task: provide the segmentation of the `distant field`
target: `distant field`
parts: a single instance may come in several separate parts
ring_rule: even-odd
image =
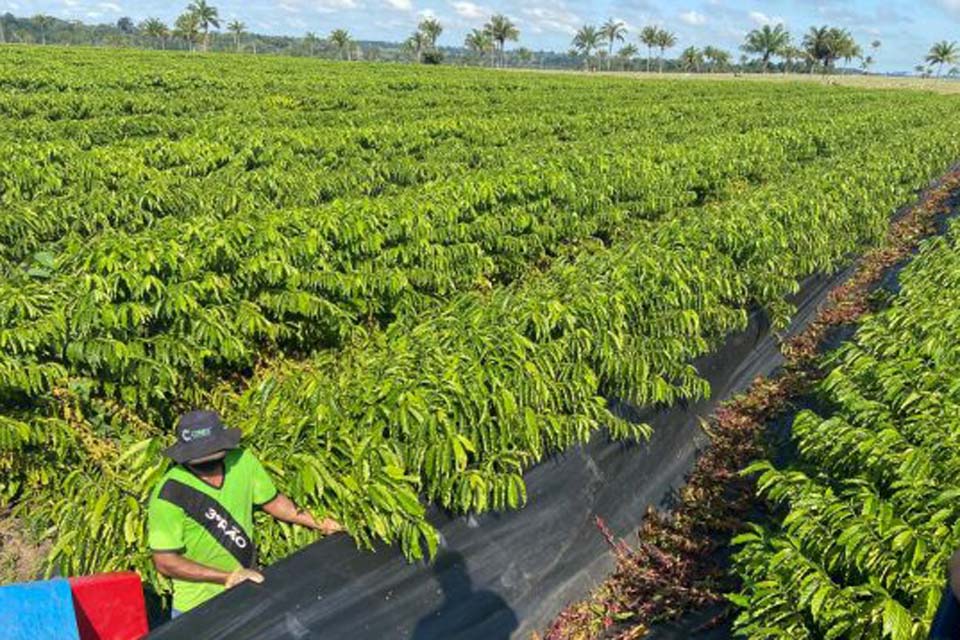
[[[663,74],[634,72],[597,72],[588,75],[604,77],[623,77],[654,81],[662,80],[703,81],[766,82],[779,83],[804,82],[828,86],[840,86],[867,89],[901,89],[933,92],[943,94],[960,94],[960,80],[944,78],[890,77],[875,75],[860,75],[784,74],[780,73],[735,75],[731,73],[702,74],[668,73]],[[587,75],[583,72],[570,70],[537,70],[536,73],[551,73],[581,75]],[[509,70],[524,73],[528,70]]]
[[[934,92],[944,94],[953,94],[960,93],[960,80],[929,78],[871,76],[851,75],[787,74],[772,74],[762,75],[752,74],[736,77],[730,74],[725,74],[713,76],[706,74],[708,78],[714,77],[718,79],[775,82],[806,82],[831,86],[843,86],[867,89],[902,89]],[[677,73],[674,78],[688,78],[692,76]],[[643,74],[631,74],[635,77]]]
[[[167,464],[159,457],[178,411],[203,404],[218,407],[275,474],[282,488],[306,507],[338,517],[362,545],[377,538],[400,543],[411,557],[437,542],[423,513],[430,502],[456,513],[520,507],[526,499],[522,471],[606,427],[617,438],[645,438],[650,430],[611,414],[606,398],[617,397],[642,406],[664,406],[710,393],[690,362],[745,325],[747,310],[760,305],[781,321],[791,312],[784,300],[803,277],[835,268],[883,235],[891,212],[960,157],[960,139],[952,128],[960,109],[952,98],[916,92],[871,91],[810,83],[614,78],[412,66],[332,63],[292,58],[5,46],[0,52],[0,381],[0,503],[10,503],[36,537],[52,541],[49,561],[69,574],[133,566],[152,576],[144,544],[144,501]],[[262,558],[274,560],[313,539],[304,532],[262,523]]]

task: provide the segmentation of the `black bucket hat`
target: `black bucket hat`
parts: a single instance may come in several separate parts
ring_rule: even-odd
[[[241,437],[241,430],[236,428],[227,428],[222,422],[218,413],[214,411],[192,411],[180,416],[177,427],[177,443],[164,450],[164,454],[178,463],[183,463],[225,450],[238,448]]]

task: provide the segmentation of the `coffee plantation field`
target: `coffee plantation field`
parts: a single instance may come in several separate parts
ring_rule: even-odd
[[[748,311],[762,306],[781,324],[792,311],[785,300],[803,277],[833,270],[882,237],[893,211],[960,158],[960,138],[949,126],[959,107],[949,96],[798,84],[675,82],[352,64],[244,56],[4,47],[0,54],[0,485],[0,498],[38,539],[49,540],[48,566],[70,574],[133,567],[153,577],[145,542],[145,500],[168,463],[160,456],[178,412],[200,406],[216,406],[271,469],[283,489],[305,507],[340,519],[362,547],[378,539],[400,545],[410,558],[432,552],[437,534],[424,518],[427,503],[458,513],[521,507],[526,498],[522,472],[545,457],[608,429],[615,438],[643,439],[650,428],[627,422],[610,411],[608,398],[654,407],[706,396],[710,390],[690,362],[745,325]],[[265,561],[277,558],[314,539],[310,533],[263,521],[259,537]]]
[[[956,310],[960,301],[960,228],[954,223],[949,234],[926,242],[915,262],[901,276],[903,290],[890,307],[867,320],[853,340],[830,358],[834,368],[819,387],[825,410],[801,412],[792,424],[798,459],[785,466],[763,461],[752,468],[764,495],[784,508],[775,522],[741,536],[736,568],[744,582],[743,592],[733,598],[743,609],[736,625],[741,635],[752,638],[926,638],[945,584],[947,561],[960,544],[957,416],[960,412],[957,335],[960,330]]]

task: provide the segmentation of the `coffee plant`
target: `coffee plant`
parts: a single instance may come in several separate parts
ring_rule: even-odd
[[[735,625],[742,636],[753,638],[926,638],[945,583],[947,560],[960,543],[958,499],[960,495],[957,416],[960,409],[960,350],[957,345],[960,326],[956,311],[960,296],[960,239],[955,223],[949,235],[927,241],[916,259],[901,276],[902,290],[890,307],[867,320],[854,339],[830,358],[833,367],[818,390],[829,413],[805,411],[794,420],[792,433],[799,455],[789,466],[762,462],[753,466],[762,494],[781,507],[774,521],[740,537],[736,568],[744,583],[743,592],[731,597],[742,609]]]
[[[834,270],[881,237],[893,212],[960,155],[960,139],[942,126],[956,111],[949,97],[807,85],[651,82],[376,65],[357,67],[283,58],[236,59],[127,51],[40,50],[8,47],[0,66],[0,404],[0,498],[36,537],[51,541],[47,567],[71,574],[132,567],[155,580],[145,546],[145,500],[168,464],[161,456],[179,411],[201,406],[217,407],[297,502],[343,521],[360,546],[395,542],[413,559],[433,554],[438,537],[425,515],[428,504],[456,513],[518,508],[525,503],[524,469],[603,430],[616,439],[644,439],[650,430],[612,412],[610,398],[656,408],[707,396],[709,387],[690,363],[745,325],[748,311],[762,306],[781,326],[790,315],[789,296],[806,276]],[[263,520],[258,535],[266,562],[315,539],[310,533]]]

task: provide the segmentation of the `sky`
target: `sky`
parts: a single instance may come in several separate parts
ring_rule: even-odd
[[[335,28],[346,28],[359,40],[401,41],[407,37],[422,17],[435,16],[445,26],[439,45],[460,46],[467,31],[481,26],[492,13],[502,13],[512,18],[521,31],[520,47],[566,51],[576,29],[585,24],[599,24],[611,17],[627,23],[629,41],[635,42],[640,29],[649,23],[672,29],[679,37],[678,51],[687,46],[720,46],[736,53],[746,33],[759,25],[783,22],[798,40],[810,26],[826,24],[848,28],[863,46],[880,39],[882,45],[876,56],[876,71],[908,71],[920,63],[932,43],[939,40],[960,40],[960,0],[889,0],[885,2],[861,0],[682,0],[678,2],[647,0],[605,0],[594,2],[559,0],[209,0],[225,20],[240,19],[254,32],[297,36],[309,31],[324,34]],[[114,22],[123,15],[138,21],[155,16],[171,23],[189,0],[0,0],[0,12],[9,11],[22,17],[41,13],[88,22]]]

